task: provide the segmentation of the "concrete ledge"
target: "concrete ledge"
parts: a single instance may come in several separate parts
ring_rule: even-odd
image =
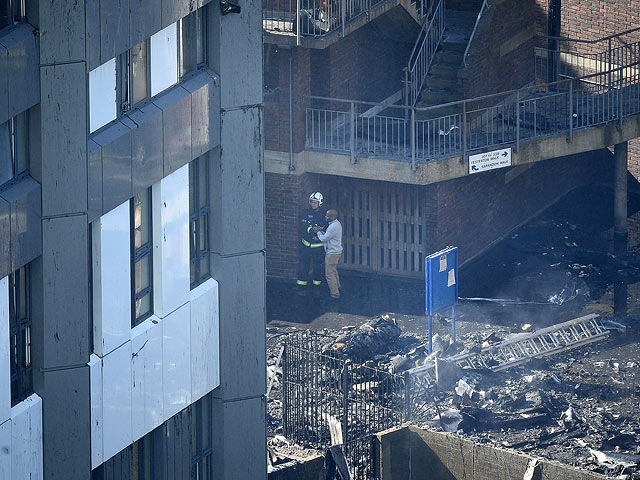
[[[356,157],[356,164],[351,164],[349,153],[306,150],[293,155],[294,170],[288,170],[289,154],[283,152],[265,151],[265,170],[270,173],[288,173],[298,175],[309,173],[336,175],[354,178],[419,185],[426,185],[462,177],[469,175],[467,160],[459,156],[417,163],[417,169],[413,173],[410,160],[399,160],[383,158]],[[512,166],[524,165],[551,159],[597,150],[640,137],[640,114],[624,119],[622,130],[617,129],[617,123],[613,123],[574,131],[572,143],[567,142],[567,132],[554,136],[520,142],[520,152],[512,152]],[[473,150],[474,154],[499,148],[495,147],[491,149]]]

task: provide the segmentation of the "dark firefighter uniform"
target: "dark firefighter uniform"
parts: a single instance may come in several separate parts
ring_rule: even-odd
[[[325,217],[326,211],[320,207],[315,210],[310,207],[305,210],[301,218],[300,227],[301,242],[300,247],[300,256],[297,285],[306,286],[308,282],[309,267],[312,266],[313,270],[312,276],[314,285],[321,285],[324,277],[323,265],[324,257],[324,253],[323,243],[317,238],[316,234],[313,230],[313,226],[326,226],[326,221]]]

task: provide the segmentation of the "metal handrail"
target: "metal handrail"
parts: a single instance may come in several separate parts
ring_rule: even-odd
[[[410,56],[408,65],[405,70],[405,103],[409,105],[415,105],[420,90],[425,80],[430,66],[443,37],[445,25],[444,18],[444,0],[439,0],[431,18],[427,15]]]
[[[573,141],[573,131],[614,122],[621,128],[624,117],[640,114],[640,69],[634,67],[640,65],[640,61],[634,61],[606,72],[601,72],[578,79],[570,79],[428,107],[383,104],[318,96],[304,96],[310,100],[329,103],[328,109],[307,108],[307,148],[350,153],[352,162],[356,162],[356,154],[410,159],[413,171],[417,170],[417,162],[460,155],[464,161],[470,151],[511,146],[518,152],[522,141],[566,134],[568,143]],[[358,106],[382,106],[393,112],[384,115],[364,116]],[[588,84],[589,78],[605,74],[613,78],[610,84]],[[443,115],[437,110],[447,108],[454,113]],[[350,106],[336,111],[336,103]]]
[[[463,64],[465,67],[467,66],[466,61],[467,55],[476,32],[479,23],[485,8],[488,10],[490,6],[486,0],[484,0],[479,12],[473,29],[467,45],[464,52],[463,57]]]
[[[551,36],[545,35],[541,36],[552,40],[572,42],[581,43],[593,44],[598,43],[605,40],[610,40],[640,30],[640,27],[635,27],[635,28],[614,34],[603,37],[599,39],[594,40],[590,40],[576,39],[568,37]]]

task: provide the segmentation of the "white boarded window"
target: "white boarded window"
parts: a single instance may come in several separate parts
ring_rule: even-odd
[[[178,82],[178,72],[177,57],[178,53],[177,42],[177,24],[175,23],[156,33],[151,38],[151,50],[150,54],[151,64],[151,96],[154,96]]]
[[[116,118],[117,114],[116,105],[116,62],[114,58],[89,72],[89,98],[90,120],[90,134]]]

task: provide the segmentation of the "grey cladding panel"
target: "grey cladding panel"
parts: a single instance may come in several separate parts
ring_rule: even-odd
[[[103,190],[103,213],[108,212],[132,197],[131,152],[131,130],[121,122],[116,122],[92,138],[96,143],[102,147],[102,168]]]
[[[100,0],[100,11],[101,63],[108,61],[129,48],[129,0]]]
[[[130,37],[131,45],[135,45],[161,30],[161,20],[162,4],[161,0],[129,0],[130,8]]]
[[[10,223],[10,204],[0,197],[0,278],[3,278],[11,272],[11,260],[10,256],[11,252],[10,245],[11,234]]]
[[[196,0],[162,0],[162,29],[182,18],[197,8],[196,4]]]
[[[41,373],[34,389],[42,397],[43,435],[43,442],[45,446],[44,478],[50,480],[91,479],[90,414],[89,370],[87,366],[75,367],[77,368]],[[81,330],[83,326],[79,325],[77,330]]]
[[[191,96],[186,90],[180,87],[176,87],[157,98],[153,103],[162,110],[163,126],[164,168],[163,177],[168,175],[187,163],[192,159],[191,148]]]
[[[220,366],[222,391],[226,400],[264,394],[266,390],[266,381],[262,371],[266,368],[265,359],[265,329],[264,254],[259,252],[249,254],[226,257],[211,255],[212,269],[220,286],[220,338],[225,340],[220,342]],[[215,210],[227,219],[243,210],[236,205],[231,204],[224,210]],[[235,372],[244,372],[240,376]]]
[[[12,30],[2,39],[2,43],[7,49],[8,74],[7,81],[10,88],[8,100],[8,116],[12,117],[26,110],[39,102],[40,96],[39,80],[40,76],[37,52],[37,44],[33,29],[27,24],[23,24]]]
[[[256,105],[262,103],[262,15],[260,2],[241,2],[242,10],[240,14],[227,15],[220,18],[220,43],[213,48],[219,48],[220,70],[223,74],[221,85],[221,107],[226,108],[248,105]]]
[[[8,120],[8,100],[9,96],[7,80],[8,78],[8,53],[5,47],[0,43],[0,125]]]
[[[88,223],[93,221],[102,215],[102,198],[103,194],[102,179],[102,154],[101,147],[91,139],[88,143],[88,183],[87,187],[88,199]]]
[[[40,46],[40,59],[42,64],[48,64],[70,62],[79,62],[85,60],[85,1],[39,1],[39,29],[41,33]]]
[[[133,196],[163,178],[163,146],[161,141],[163,129],[162,122],[162,111],[152,103],[141,109],[137,109],[130,113],[129,117],[138,124],[138,128],[132,130],[132,168]]]
[[[213,216],[214,231],[216,235],[212,237],[212,251],[228,254],[264,249],[264,216],[263,212],[264,184],[262,137],[262,112],[260,108],[255,107],[224,112],[221,116],[222,128],[222,154],[212,173],[213,211],[235,210],[235,206],[242,205],[242,215],[235,214],[225,218],[218,215]]]
[[[10,204],[11,216],[11,269],[16,270],[41,254],[41,202],[40,185],[28,176],[3,193],[2,197]]]
[[[213,415],[214,424],[213,451],[213,478],[256,479],[265,479],[264,465],[266,461],[265,422],[265,404],[264,397],[224,403],[214,402]],[[252,452],[248,456],[247,452]]]
[[[197,75],[183,84],[183,87],[192,93],[192,109],[191,113],[192,133],[192,158],[198,157],[208,151],[219,143],[220,118],[218,78],[213,79],[208,73],[203,72]]]
[[[89,361],[88,294],[88,230],[87,217],[83,215],[68,216],[42,220],[43,251],[42,256],[42,276],[44,284],[42,294],[43,322],[41,326],[43,339],[42,367],[46,369],[71,365],[85,364]]]
[[[86,14],[86,52],[87,70],[90,71],[96,68],[101,64],[100,59],[101,38],[100,33],[100,0],[86,0],[85,4]]]
[[[70,64],[42,67],[41,101],[40,106],[41,116],[42,176],[43,216],[72,213],[86,212],[87,204],[87,103],[87,75],[84,63]],[[40,43],[46,43],[43,38]]]

